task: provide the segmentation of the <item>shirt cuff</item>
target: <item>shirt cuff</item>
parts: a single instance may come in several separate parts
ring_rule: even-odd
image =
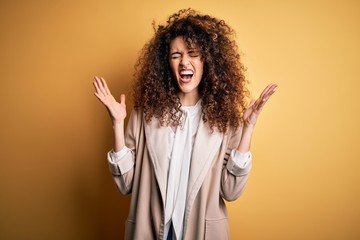
[[[250,151],[249,151],[245,153],[241,153],[236,150],[232,150],[228,161],[227,164],[227,168],[229,172],[236,176],[241,176],[245,175],[249,173],[252,166],[252,156]]]
[[[118,163],[128,152],[130,149],[125,146],[120,150],[121,151],[116,152],[113,150],[110,151],[111,156],[112,154],[112,158],[114,161],[114,163]]]
[[[127,172],[131,169],[133,168],[134,164],[131,154],[129,155],[130,150],[126,147],[123,148],[123,149],[118,152],[114,152],[113,150],[109,151],[107,155],[110,171],[115,175],[121,175]]]
[[[250,151],[246,152],[247,153],[242,153],[236,150],[234,150],[231,152],[231,156],[239,167],[245,169],[247,165],[251,159],[252,157]]]

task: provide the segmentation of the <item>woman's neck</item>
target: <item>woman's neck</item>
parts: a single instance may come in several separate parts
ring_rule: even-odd
[[[200,94],[197,92],[193,92],[195,93],[179,93],[178,95],[180,99],[180,102],[182,106],[192,106],[196,105],[196,104],[200,99]]]

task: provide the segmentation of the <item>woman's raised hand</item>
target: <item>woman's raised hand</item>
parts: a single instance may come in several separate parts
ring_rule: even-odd
[[[93,82],[96,92],[94,93],[97,98],[105,105],[113,122],[113,126],[114,125],[118,123],[123,123],[124,120],[127,114],[126,111],[125,99],[125,95],[121,93],[120,102],[120,103],[116,101],[116,100],[111,93],[108,87],[104,78],[95,77],[95,81]]]
[[[263,107],[268,100],[275,91],[277,87],[277,85],[273,83],[267,86],[263,91],[258,99],[256,100],[251,101],[249,105],[244,114],[243,118],[245,126],[254,126],[256,123],[258,116],[260,113]]]

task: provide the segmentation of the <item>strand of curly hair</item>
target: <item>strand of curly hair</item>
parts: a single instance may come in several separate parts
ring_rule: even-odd
[[[212,130],[216,128],[221,132],[225,132],[230,128],[238,129],[242,122],[242,117],[246,107],[246,102],[249,96],[249,92],[246,87],[247,82],[244,75],[245,68],[241,62],[237,45],[234,39],[234,31],[222,20],[206,15],[202,15],[191,9],[184,9],[170,16],[165,25],[153,25],[156,35],[143,47],[135,67],[133,91],[135,109],[141,108],[144,113],[145,121],[149,122],[153,117],[157,118],[162,126],[167,125],[176,126],[180,124],[182,115],[180,99],[177,95],[179,89],[170,69],[169,60],[169,47],[172,40],[179,36],[183,36],[188,45],[194,44],[199,47],[204,65],[203,77],[198,88],[202,101],[203,122],[208,122]]]

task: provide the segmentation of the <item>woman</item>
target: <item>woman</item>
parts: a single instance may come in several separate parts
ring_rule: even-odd
[[[125,103],[125,95],[121,95],[120,102],[116,102],[103,78],[96,77],[94,83],[96,96],[107,108],[113,123],[114,135],[114,149],[108,153],[108,162],[116,184],[123,194],[132,193],[131,205],[126,227],[125,239],[229,239],[227,212],[224,200],[232,201],[238,198],[244,189],[251,167],[250,142],[256,121],[261,110],[276,88],[275,84],[268,85],[258,99],[245,106],[248,94],[244,72],[233,36],[233,31],[224,21],[187,9],[171,15],[165,25],[159,25],[155,31],[155,35],[143,49],[135,68],[134,101],[135,105],[129,120],[126,132],[124,135],[124,120],[127,115]]]

